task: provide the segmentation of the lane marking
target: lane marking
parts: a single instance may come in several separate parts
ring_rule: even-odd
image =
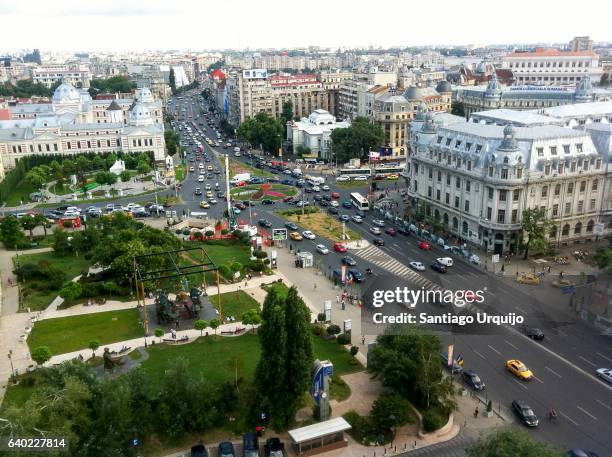
[[[595,367],[597,366],[596,364],[585,358],[581,356],[577,356],[581,359],[591,365]]]
[[[473,349],[473,352],[479,356],[483,359],[486,360],[486,357],[477,351]]]
[[[533,378],[535,379],[542,384],[544,384],[544,383],[541,379],[534,375]]]
[[[501,353],[493,347],[491,345],[487,345],[489,348],[499,355],[501,355]]]
[[[598,419],[590,413],[584,409],[579,405],[577,405],[577,409],[578,409],[593,419],[597,421]]]
[[[515,309],[521,313],[523,314],[527,314],[527,312],[523,309],[517,306],[515,306]]]
[[[576,426],[578,426],[578,423],[576,422],[567,415],[561,411],[559,411],[559,413],[572,423]]]
[[[612,406],[609,405],[597,399],[596,400],[599,404],[612,411]]]
[[[562,378],[562,376],[547,366],[545,366],[546,371],[547,370],[558,377],[558,378]]]
[[[604,355],[599,352],[596,352],[597,355],[601,357],[610,362],[612,362],[612,359],[611,359]]]
[[[504,339],[505,344],[506,343],[513,348],[517,350],[518,350],[518,347],[508,341]]]
[[[528,390],[528,389],[524,384],[520,382],[515,379],[513,379],[513,381],[526,390]]]

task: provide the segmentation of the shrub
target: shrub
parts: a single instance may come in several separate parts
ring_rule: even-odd
[[[358,354],[359,348],[356,346],[352,346],[350,349],[350,353],[352,356],[356,356],[357,352]]]
[[[318,313],[317,317],[317,321],[320,322],[324,322],[326,321],[326,317],[325,313]]]
[[[64,220],[62,223],[63,227],[65,228],[69,228],[73,227],[73,221],[71,220]]]
[[[350,344],[351,340],[350,335],[346,333],[344,333],[337,336],[337,340],[338,344],[345,345]]]
[[[263,259],[267,258],[268,255],[267,252],[260,250],[255,250],[253,253],[254,257],[255,257],[258,259]]]
[[[214,231],[212,230],[207,230],[205,233],[205,237],[210,237],[214,236]]]
[[[243,266],[241,263],[236,261],[237,262],[233,262],[230,266],[231,270],[235,272],[241,272],[244,267]]]
[[[219,273],[223,278],[227,279],[231,279],[233,276],[233,274],[230,268],[226,265],[220,265],[218,268]]]
[[[447,423],[448,419],[448,415],[442,411],[436,408],[432,408],[423,412],[422,411],[423,423],[423,428],[425,432],[432,432],[438,430]]]
[[[313,325],[312,328],[312,333],[316,336],[322,336],[324,333],[324,327],[320,325]]]
[[[185,228],[182,230],[182,234],[186,236],[190,235],[190,230],[189,228]]]
[[[229,231],[228,229],[222,229],[221,231],[221,235],[225,236],[226,235],[230,232]]]
[[[181,229],[175,229],[175,234],[179,235],[183,232],[182,231]]]
[[[326,330],[327,334],[332,335],[337,335],[341,333],[341,330],[339,326],[334,324],[330,325],[329,325]]]

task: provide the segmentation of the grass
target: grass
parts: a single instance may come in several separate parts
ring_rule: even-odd
[[[354,357],[333,339],[329,340],[319,337],[313,335],[313,349],[315,356],[321,360],[330,360],[334,366],[334,374],[339,376],[364,370],[364,368]]]
[[[244,313],[251,309],[259,309],[260,307],[259,303],[247,293],[241,290],[224,293],[220,295],[221,303],[221,311],[223,316],[233,316],[239,320]],[[212,304],[216,307],[218,298],[217,294],[209,296]]]
[[[177,165],[174,167],[175,171],[175,177],[177,181],[183,181],[185,178],[185,166],[183,165]]]
[[[251,175],[263,177],[269,177],[274,176],[274,174],[264,170],[256,168],[233,159],[229,158],[229,170],[230,178],[237,174],[242,173],[250,173]]]
[[[363,188],[368,186],[368,183],[364,181],[352,181],[348,180],[350,181],[345,181],[335,182],[336,186],[340,188],[347,189],[359,188],[359,187]]]
[[[29,195],[37,190],[26,180],[24,178],[12,191],[11,193],[7,195],[5,203],[7,207],[16,206],[30,202]]]
[[[201,245],[206,253],[215,264],[217,266],[225,264],[229,265],[234,262],[238,262],[244,265],[250,261],[250,247],[237,240],[230,240],[215,241],[211,243],[201,242],[202,243],[194,242],[192,243],[194,247]],[[200,261],[200,253],[197,251],[192,251],[189,255],[194,261]]]
[[[275,283],[269,284],[262,287],[265,290],[269,292],[270,290],[275,289],[277,293],[281,298],[285,298],[287,295],[289,289],[284,283],[276,282]]]
[[[256,201],[263,199],[278,200],[288,196],[293,196],[298,192],[295,188],[291,186],[280,184],[272,184],[269,190],[277,192],[283,194],[282,196],[264,195]],[[249,185],[240,187],[236,187],[230,190],[230,193],[233,198],[244,199],[248,199],[249,195],[251,195],[259,191],[262,184],[258,184],[256,185]]]
[[[112,311],[50,319],[40,321],[35,324],[27,341],[29,346],[30,350],[39,346],[48,346],[53,354],[61,354],[87,348],[91,340],[97,339],[101,346],[107,344],[136,338],[143,335],[139,312],[135,309]]]
[[[349,386],[335,373],[332,377],[332,381],[330,384],[330,395],[332,400],[342,401],[347,399],[351,395],[351,390]]]
[[[342,223],[328,214],[320,211],[316,211],[309,214],[299,215],[301,214],[285,216],[284,217],[289,220],[297,223],[307,230],[310,230],[318,236],[324,238],[334,241],[342,241],[343,230],[342,227]],[[358,240],[362,237],[356,232],[347,227],[345,231],[346,234],[350,240]]]
[[[69,256],[61,257],[51,251],[42,253],[21,255],[13,258],[14,264],[18,262],[22,265],[29,263],[40,264],[41,262],[58,267],[64,271],[66,275],[66,280],[70,280],[88,269],[91,263],[82,256]],[[25,309],[29,307],[32,310],[40,310],[47,307],[59,293],[59,288],[50,287],[46,284],[35,280],[30,280],[21,285],[21,308]]]

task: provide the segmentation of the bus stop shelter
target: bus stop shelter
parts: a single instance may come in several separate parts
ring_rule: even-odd
[[[344,436],[344,432],[351,429],[351,425],[342,417],[338,417],[311,425],[289,431],[289,434],[292,440],[292,446],[298,456],[309,456],[348,446],[348,442]]]

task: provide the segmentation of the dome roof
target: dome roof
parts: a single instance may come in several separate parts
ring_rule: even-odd
[[[515,138],[516,130],[513,126],[509,124],[504,127],[503,132],[504,137],[498,149],[502,151],[513,151],[518,150],[518,146],[517,142]]]
[[[427,108],[425,104],[422,100],[417,107],[416,120],[422,121],[425,120],[425,113]]]
[[[439,93],[451,92],[452,90],[451,85],[448,81],[444,80],[443,80],[438,83],[436,87],[436,91]]]
[[[52,99],[54,103],[74,103],[80,101],[80,94],[78,90],[65,81],[58,86],[54,92]]]
[[[137,89],[135,93],[136,98],[140,101],[148,103],[154,101],[154,98],[149,88],[147,87],[142,87],[138,89]]]
[[[587,75],[582,78],[576,87],[575,93],[576,99],[589,99],[593,92],[592,84],[589,76]]]
[[[139,101],[137,101],[133,106],[130,111],[130,116],[129,114],[130,122],[134,125],[145,125],[152,124],[153,120],[150,113],[148,109],[144,104]]]
[[[409,100],[420,100],[423,98],[420,89],[414,86],[412,86],[407,88],[403,94],[404,97]]]
[[[488,83],[485,95],[488,96],[497,96],[501,94],[502,90],[501,84],[499,82],[496,73],[493,73],[492,77]]]

